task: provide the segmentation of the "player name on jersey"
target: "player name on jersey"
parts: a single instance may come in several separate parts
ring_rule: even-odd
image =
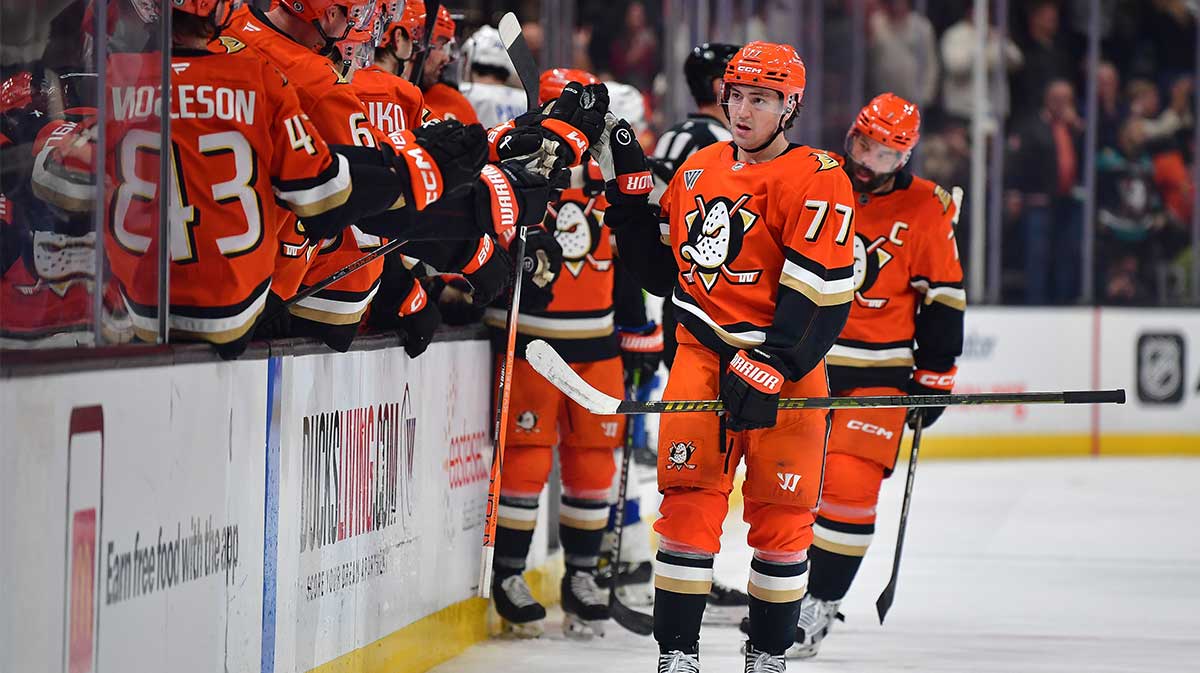
[[[170,119],[218,119],[253,125],[255,116],[256,91],[208,85],[180,84],[172,86]],[[149,85],[135,86],[119,86],[112,89],[113,117],[118,121],[138,120],[161,115],[161,87]]]

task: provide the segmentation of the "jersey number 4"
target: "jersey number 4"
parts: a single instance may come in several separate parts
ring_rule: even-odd
[[[211,185],[212,198],[219,204],[238,202],[246,223],[244,231],[214,239],[218,249],[225,257],[234,257],[254,250],[261,243],[263,236],[262,210],[259,196],[253,187],[257,159],[251,146],[243,134],[236,130],[200,135],[197,141],[200,154],[209,157],[228,155],[233,159],[234,175],[232,179]],[[128,132],[117,148],[119,185],[112,209],[112,225],[115,238],[121,247],[132,253],[145,254],[154,237],[135,232],[128,221],[129,210],[134,201],[151,202],[157,197],[159,181],[146,179],[136,173],[139,153],[158,158],[160,151],[160,134],[143,129],[135,129]],[[200,214],[188,201],[185,181],[180,164],[178,143],[172,142],[170,162],[169,193],[170,252],[172,261],[181,265],[197,261],[194,229],[200,225]],[[146,231],[147,226],[138,226],[139,230]]]

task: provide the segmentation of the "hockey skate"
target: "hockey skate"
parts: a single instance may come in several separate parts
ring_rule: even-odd
[[[698,656],[685,653],[679,650],[675,650],[668,653],[659,655],[657,673],[699,673],[700,670]]]
[[[707,598],[707,605],[703,620],[705,624],[730,626],[737,624],[748,615],[749,596],[744,592],[714,580]]]
[[[604,624],[609,618],[609,614],[606,595],[596,584],[595,576],[588,572],[576,570],[567,572],[562,579],[561,588],[562,607],[564,612],[563,633],[568,638],[587,640],[604,635]]]
[[[781,655],[773,655],[758,650],[748,642],[744,646],[745,662],[744,673],[783,673],[786,669],[786,658]]]
[[[546,609],[534,599],[528,586],[521,573],[502,578],[494,578],[492,591],[496,610],[502,621],[502,635],[515,638],[536,638],[543,634]]]
[[[841,601],[825,601],[806,595],[802,601],[796,636],[796,644],[787,650],[786,657],[796,659],[808,659],[816,656],[823,640],[828,635],[835,619],[844,619],[838,610]]]

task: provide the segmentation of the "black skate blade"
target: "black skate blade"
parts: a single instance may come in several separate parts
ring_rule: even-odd
[[[621,602],[614,591],[610,595],[609,606],[610,616],[614,622],[623,628],[638,635],[647,636],[652,635],[654,628],[654,620],[653,615],[640,612],[633,609]]]

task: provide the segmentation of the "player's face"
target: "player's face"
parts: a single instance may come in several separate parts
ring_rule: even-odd
[[[888,147],[861,134],[852,132],[846,139],[846,155],[849,160],[847,170],[857,192],[872,191],[877,188],[902,166],[905,158],[903,153]]]
[[[424,73],[427,78],[431,80],[436,80],[440,76],[442,71],[451,59],[452,47],[449,40],[443,37],[436,39],[435,43],[430,45],[430,51],[426,61]]]
[[[728,112],[731,125],[731,131],[735,141],[740,147],[757,147],[767,142],[777,131],[781,117],[784,112],[784,102],[781,93],[769,89],[747,85],[733,84],[726,86],[725,106]]]

